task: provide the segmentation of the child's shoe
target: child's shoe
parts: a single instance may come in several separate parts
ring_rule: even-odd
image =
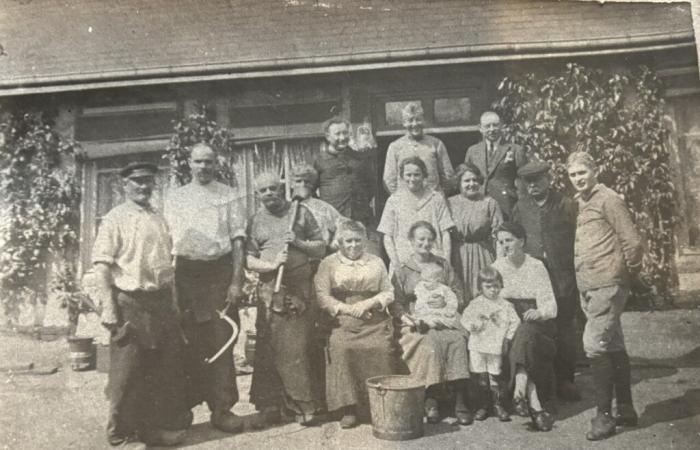
[[[494,403],[493,408],[495,416],[502,422],[507,422],[511,420],[510,415],[506,409],[503,405],[505,398],[505,390],[500,386],[491,386],[491,392]]]

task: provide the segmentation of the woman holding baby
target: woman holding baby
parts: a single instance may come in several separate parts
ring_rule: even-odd
[[[425,412],[428,422],[437,423],[442,419],[438,404],[438,398],[455,396],[454,414],[460,424],[467,425],[472,424],[473,418],[466,401],[467,381],[469,377],[466,335],[459,322],[458,300],[461,296],[461,290],[452,270],[445,259],[432,253],[438,234],[434,225],[426,221],[417,221],[410,226],[406,237],[410,245],[410,255],[401,261],[394,274],[395,302],[391,305],[393,314],[400,323],[401,334],[399,340],[402,351],[402,358],[413,376],[426,386]]]

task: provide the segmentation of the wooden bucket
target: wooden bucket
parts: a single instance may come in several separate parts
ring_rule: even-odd
[[[373,435],[380,439],[399,441],[418,438],[424,435],[424,428],[423,424],[424,410],[425,387],[410,376],[393,375],[369,378],[366,382],[368,389]]]
[[[94,339],[91,337],[80,337],[74,336],[68,338],[69,346],[69,360],[71,369],[75,371],[80,371],[91,370],[95,368],[95,350]]]

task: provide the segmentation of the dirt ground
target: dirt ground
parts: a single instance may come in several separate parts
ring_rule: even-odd
[[[417,449],[430,448],[453,449],[510,449],[527,448],[570,449],[588,448],[605,449],[700,449],[700,309],[680,309],[660,312],[627,312],[622,318],[633,365],[633,392],[640,417],[640,427],[623,431],[607,441],[589,444],[584,438],[593,410],[590,376],[584,367],[578,375],[577,381],[583,392],[584,400],[577,403],[558,403],[557,424],[552,432],[541,433],[530,431],[527,419],[514,418],[513,422],[504,424],[492,419],[462,428],[449,418],[436,425],[425,425],[426,436],[412,441],[396,442],[378,440],[372,436],[370,424],[351,430],[341,430],[336,421],[308,429],[292,423],[261,431],[249,431],[233,436],[212,429],[208,422],[208,413],[204,405],[195,409],[195,421],[182,448],[204,449],[257,448],[313,449],[317,448],[346,449]],[[0,372],[0,449],[96,449],[109,448],[103,439],[107,405],[103,392],[107,375],[95,371],[72,372],[67,363],[67,343],[62,339],[51,342],[43,342],[21,336],[0,334],[0,367],[32,362],[38,367],[61,366],[54,375],[28,375]],[[249,417],[254,411],[247,398],[251,375],[245,375],[238,378],[242,401],[233,409],[237,414]]]

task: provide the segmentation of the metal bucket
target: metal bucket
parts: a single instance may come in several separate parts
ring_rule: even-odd
[[[367,379],[366,384],[368,388],[372,425],[372,433],[376,438],[388,440],[405,440],[418,438],[424,435],[424,428],[423,424],[424,410],[425,387],[410,376],[394,375],[374,377]]]
[[[95,350],[94,339],[91,337],[75,337],[68,337],[69,347],[69,360],[71,369],[75,371],[81,371],[90,370],[95,368]]]

